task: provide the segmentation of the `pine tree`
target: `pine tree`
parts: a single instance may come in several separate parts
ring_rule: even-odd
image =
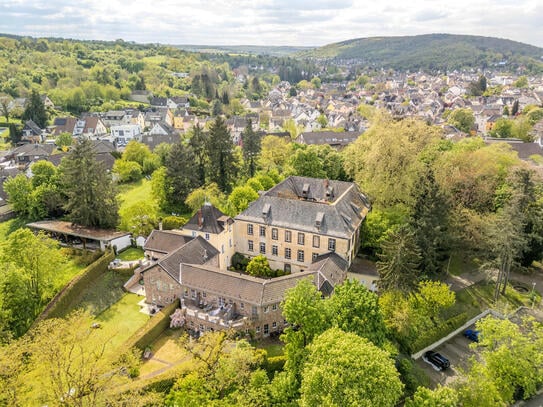
[[[416,244],[414,233],[406,225],[389,230],[383,240],[381,246],[382,251],[379,255],[379,260],[377,263],[377,267],[380,277],[378,284],[380,289],[385,291],[396,289],[404,291],[410,291],[415,288],[419,279],[419,267],[421,260],[421,255],[420,250]]]
[[[191,146],[195,156],[195,161],[198,171],[198,181],[199,186],[205,185],[206,175],[206,165],[207,153],[206,149],[207,145],[208,134],[204,133],[203,129],[197,124],[197,125],[192,128],[189,144]]]
[[[411,228],[414,232],[415,242],[423,254],[421,264],[422,271],[429,275],[438,273],[441,268],[441,263],[445,259],[448,248],[447,232],[448,216],[449,208],[447,202],[434,178],[433,170],[428,166],[413,187],[413,201],[414,203],[412,215],[409,223]]]
[[[511,114],[512,116],[516,116],[518,114],[519,110],[519,104],[518,100],[515,100],[512,106]]]
[[[42,129],[46,127],[47,123],[47,113],[44,105],[39,94],[36,90],[33,90],[29,101],[23,113],[22,118],[23,122],[29,120],[31,120]]]
[[[223,193],[228,193],[231,189],[231,182],[234,176],[234,164],[233,145],[230,134],[223,119],[218,116],[211,126],[207,145],[208,167],[209,182],[216,182]]]
[[[166,201],[170,210],[177,212],[186,208],[185,201],[190,192],[199,186],[198,174],[194,167],[196,159],[193,148],[189,145],[184,145],[180,143],[175,143],[172,148],[165,162],[166,170],[166,176],[164,182]]]
[[[118,218],[118,204],[116,198],[116,193],[111,179],[103,163],[96,160],[93,144],[90,140],[84,139],[77,143],[67,156],[63,159],[60,170],[61,174],[61,183],[67,198],[64,208],[68,214],[69,219],[74,223],[86,226],[94,227],[111,228],[116,226]]]
[[[242,135],[243,147],[243,154],[245,162],[247,166],[248,173],[250,177],[254,176],[256,169],[256,160],[261,148],[261,141],[260,136],[253,131],[252,127],[252,123],[251,119],[248,119],[247,124]]]

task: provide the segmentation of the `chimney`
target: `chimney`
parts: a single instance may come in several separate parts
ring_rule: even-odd
[[[208,256],[207,251],[208,250],[204,249],[203,258],[204,262],[208,260]]]
[[[198,211],[198,227],[201,229],[203,226],[203,216],[202,211],[200,208]]]

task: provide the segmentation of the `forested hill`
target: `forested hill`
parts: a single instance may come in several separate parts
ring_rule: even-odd
[[[490,37],[463,35],[439,34],[430,34],[414,36],[392,37],[375,37],[354,39],[328,45],[297,54],[302,57],[347,59],[356,59],[365,64],[378,67],[394,68],[400,70],[416,70],[420,69],[435,70],[443,70],[458,69],[470,67],[480,67],[503,66],[514,68],[523,65],[530,71],[543,71],[543,48],[509,40]]]

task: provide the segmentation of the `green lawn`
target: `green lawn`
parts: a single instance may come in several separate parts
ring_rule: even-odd
[[[148,201],[152,199],[151,182],[144,178],[134,183],[120,184],[118,187],[119,192],[118,197],[120,204],[120,210],[135,203]]]
[[[507,288],[505,296],[501,296],[496,304],[493,300],[494,288],[494,283],[488,283],[483,281],[475,284],[456,293],[456,304],[445,312],[448,315],[455,315],[466,312],[470,318],[489,308],[493,308],[500,312],[510,312],[521,306],[531,306],[531,297],[529,292],[524,294],[519,293],[509,284]],[[540,296],[536,298],[536,303],[540,301]]]
[[[129,248],[119,253],[118,253],[116,257],[123,261],[134,261],[145,258],[144,257],[144,253],[143,249],[134,247],[129,247]]]
[[[95,317],[95,321],[99,323],[102,331],[107,338],[111,338],[111,345],[115,348],[119,346],[123,343],[149,320],[149,316],[138,311],[141,309],[137,304],[143,297],[130,293],[126,293],[115,303]]]
[[[264,341],[260,343],[257,343],[257,348],[260,348],[266,350],[268,358],[269,357],[282,356],[284,353],[284,344],[280,342],[276,341],[268,341]]]

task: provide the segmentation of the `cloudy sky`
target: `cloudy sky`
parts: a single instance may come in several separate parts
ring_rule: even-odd
[[[0,33],[85,39],[112,40],[121,39],[143,43],[154,42],[173,44],[228,45],[293,45],[316,46],[359,37],[440,33],[470,34],[506,38],[543,47],[543,1],[539,0],[340,0],[153,0],[0,0]]]

